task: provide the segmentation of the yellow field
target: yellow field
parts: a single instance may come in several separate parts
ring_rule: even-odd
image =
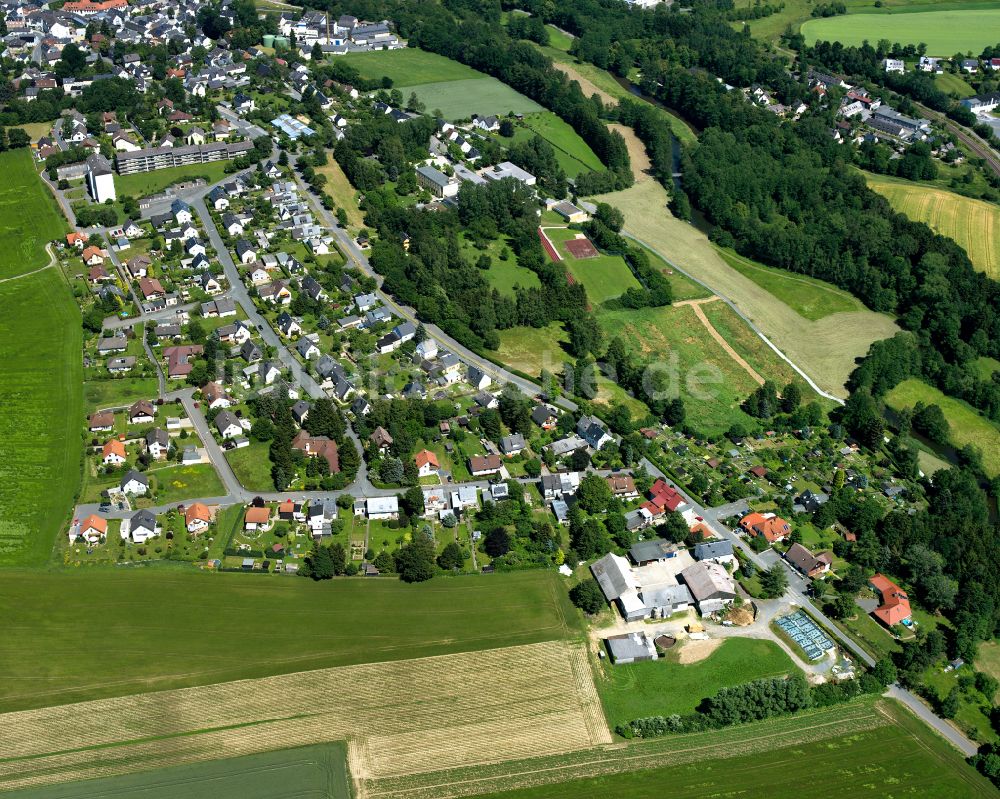
[[[10,713],[0,716],[4,751],[0,772],[0,791],[78,780],[329,741],[347,740],[349,767],[356,781],[400,778],[427,772],[579,751],[611,742],[583,644],[549,642],[476,652],[336,668]]]
[[[625,215],[624,230],[710,287],[715,293],[728,298],[780,349],[824,390],[837,396],[846,397],[845,382],[855,367],[855,359],[865,355],[873,341],[893,336],[898,329],[891,317],[866,310],[835,313],[815,321],[805,319],[771,293],[727,264],[705,235],[691,225],[673,217],[667,208],[668,195],[659,183],[650,180],[622,191],[592,198],[617,206]]]
[[[885,197],[895,209],[913,220],[924,222],[939,234],[950,237],[966,250],[975,268],[995,279],[1000,279],[1000,207],[980,200],[971,199],[948,191],[928,186],[866,173],[866,178],[871,188]]]
[[[359,208],[355,197],[356,192],[332,154],[328,154],[327,164],[316,168],[316,172],[325,176],[327,180],[324,190],[339,207],[344,208],[348,217],[348,225],[352,232],[356,232],[363,227],[363,215]]]

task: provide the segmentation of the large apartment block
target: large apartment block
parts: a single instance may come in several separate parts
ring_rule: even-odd
[[[235,142],[218,142],[201,145],[150,148],[129,152],[121,152],[116,155],[116,167],[119,174],[124,175],[147,172],[172,167],[204,163],[235,158],[253,149],[253,142],[247,140]]]

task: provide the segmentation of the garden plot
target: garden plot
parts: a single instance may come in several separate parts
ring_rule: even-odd
[[[805,653],[808,658],[814,661],[822,659],[828,651],[834,648],[834,643],[818,625],[802,611],[797,612],[779,618],[774,621]]]

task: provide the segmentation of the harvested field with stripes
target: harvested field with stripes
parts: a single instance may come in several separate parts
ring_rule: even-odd
[[[927,185],[865,173],[869,186],[887,199],[893,208],[913,220],[924,222],[936,232],[951,238],[965,250],[976,269],[995,279],[1000,279],[1000,206],[980,200],[973,199]]]
[[[550,642],[485,651],[343,667],[11,713],[0,716],[4,756],[0,769],[0,791],[89,779],[231,756],[346,739],[349,769],[356,781],[395,779],[440,769],[479,768],[486,764],[580,751],[611,742],[583,644]]]

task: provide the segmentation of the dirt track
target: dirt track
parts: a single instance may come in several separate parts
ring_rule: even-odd
[[[712,337],[740,367],[744,369],[759,385],[763,385],[764,380],[743,357],[739,355],[731,345],[723,338],[704,313],[701,306],[719,299],[718,296],[704,299],[690,300],[674,303],[678,306],[683,305],[690,306],[698,318]]]

